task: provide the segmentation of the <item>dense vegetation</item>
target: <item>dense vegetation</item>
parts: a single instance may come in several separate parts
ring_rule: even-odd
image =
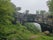
[[[41,35],[38,35],[37,36],[35,34],[39,32],[39,30],[33,25],[32,24],[25,24],[25,26],[21,25],[20,23],[17,22],[17,24],[15,24],[13,22],[15,20],[14,16],[13,16],[15,12],[17,11],[15,10],[16,6],[13,3],[10,2],[10,0],[0,0],[0,40],[35,40],[36,39],[36,40],[53,40],[53,38],[52,37],[44,36],[43,35],[42,36]],[[33,38],[33,35],[34,35],[34,38]],[[39,37],[38,37],[39,36]],[[37,38],[36,37],[37,37]],[[39,38],[39,39],[38,38]],[[50,38],[50,39],[49,39]]]
[[[48,0],[47,4],[49,9],[49,11],[52,17],[53,15],[53,0]]]
[[[16,6],[12,3],[11,4],[10,0],[0,0],[0,40],[28,40],[29,36],[34,35],[33,33],[32,33],[28,30],[27,29],[24,25],[23,27],[20,23],[17,23],[16,25],[12,22],[15,20],[14,15],[14,13],[17,11],[15,10]]]
[[[35,34],[40,32],[41,28],[40,30],[32,23],[25,23],[25,25],[28,31],[30,31],[30,32]]]

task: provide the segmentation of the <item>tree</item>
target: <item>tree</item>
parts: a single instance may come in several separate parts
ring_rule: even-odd
[[[9,18],[10,19],[14,19],[12,18],[14,11],[15,13],[15,10],[11,2],[9,1],[11,0],[0,0],[0,23],[5,24],[3,23],[10,23]],[[8,21],[9,21],[9,22],[8,22]]]
[[[11,24],[11,21],[9,20],[14,18],[12,17],[14,12],[15,12],[15,8],[14,7],[10,1],[11,0],[0,0],[0,40],[8,40],[6,38],[9,32],[10,35],[14,30],[15,31],[14,29],[16,28],[11,28],[12,27],[14,26],[12,24],[11,26],[8,24]],[[11,30],[13,29],[13,31]],[[5,24],[5,25],[4,26],[4,24]]]
[[[49,9],[50,15],[51,16],[53,17],[53,0],[48,0],[47,4]]]
[[[50,14],[52,14],[53,16],[53,0],[48,0],[47,4],[49,9]]]
[[[47,4],[49,8],[49,11],[53,11],[53,0],[48,0]]]

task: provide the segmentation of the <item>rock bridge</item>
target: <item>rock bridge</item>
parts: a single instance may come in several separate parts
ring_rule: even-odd
[[[33,22],[37,23],[41,25],[42,32],[47,31],[49,31],[51,34],[53,31],[53,20],[50,19],[50,17],[49,19],[47,15],[42,16],[41,14],[26,14],[20,13],[16,16],[17,18],[15,19],[21,23],[21,24],[25,24],[27,22]]]

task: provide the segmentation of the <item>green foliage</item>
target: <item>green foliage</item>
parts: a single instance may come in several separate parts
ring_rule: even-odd
[[[32,33],[36,34],[37,33],[41,31],[32,23],[26,23],[25,25],[27,29],[28,30]]]
[[[25,26],[23,26],[18,23],[17,25],[12,25],[14,24],[8,25],[6,25],[0,24],[0,40],[3,40],[4,37],[4,40],[6,39],[11,40],[24,40],[28,39],[31,34],[32,36],[32,33],[31,33],[27,30]]]
[[[31,32],[27,30],[26,27],[25,27],[18,23],[15,25],[14,26],[11,22],[11,20],[14,20],[13,16],[16,11],[15,7],[16,9],[16,6],[9,1],[11,0],[0,0],[0,40],[27,40],[30,35],[33,35],[30,33]]]
[[[49,9],[50,14],[53,16],[53,0],[48,0],[47,4]]]
[[[49,8],[49,11],[53,12],[53,0],[48,0],[47,4]]]
[[[3,0],[0,0],[0,23],[4,24],[5,23],[9,23],[10,22],[9,19],[13,19],[12,14],[13,16],[14,10],[15,12],[13,5],[12,7],[12,2],[11,4],[10,0],[6,1],[8,0],[5,1]]]
[[[41,35],[39,35],[39,37],[32,39],[35,40],[53,40],[53,37]]]
[[[30,36],[35,35],[33,34],[39,32],[39,30],[34,26],[36,25],[31,24],[27,24],[24,26],[23,26],[19,23],[18,23],[15,25],[11,23],[11,20],[14,20],[14,16],[13,18],[14,13],[16,13],[17,9],[16,11],[16,7],[13,3],[9,2],[12,0],[0,0],[0,40],[29,40]],[[20,11],[20,8],[19,9]],[[26,26],[26,27],[25,28],[25,26]],[[37,38],[37,40],[38,40],[38,39]]]

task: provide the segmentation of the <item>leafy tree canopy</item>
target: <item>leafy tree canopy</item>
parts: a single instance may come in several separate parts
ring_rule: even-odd
[[[49,16],[51,19],[52,21],[53,19],[53,0],[48,0],[47,4],[49,9]]]
[[[0,23],[6,22],[10,19],[13,19],[12,16],[15,11],[14,7],[10,1],[11,0],[0,0]]]
[[[47,4],[49,9],[49,11],[53,16],[53,0],[48,0]]]

